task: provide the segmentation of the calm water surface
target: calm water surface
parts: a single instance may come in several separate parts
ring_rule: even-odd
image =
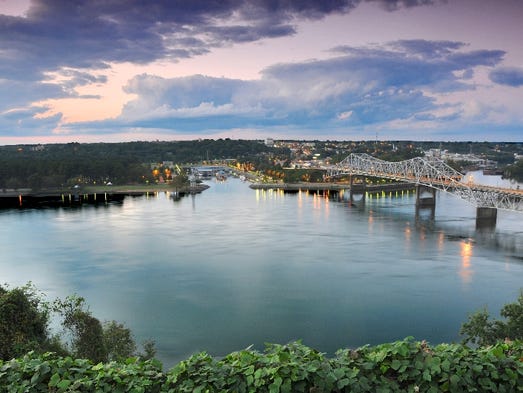
[[[338,348],[375,344],[411,336],[435,343],[459,340],[459,327],[470,312],[486,306],[495,316],[504,303],[515,301],[523,284],[523,214],[499,211],[495,230],[475,230],[475,208],[447,194],[438,193],[435,218],[423,211],[416,218],[414,204],[415,196],[407,193],[377,198],[368,198],[364,206],[351,206],[342,199],[335,200],[306,193],[286,194],[276,191],[254,191],[238,180],[230,179],[222,183],[210,182],[211,187],[202,194],[174,201],[165,193],[152,197],[126,198],[122,204],[93,207],[14,210],[0,210],[0,282],[21,286],[30,280],[51,299],[77,293],[86,298],[94,315],[103,320],[113,319],[124,322],[132,329],[138,342],[148,338],[156,339],[159,357],[167,367],[201,349],[218,356],[252,345],[262,350],[265,342],[285,343],[300,338],[305,344],[331,354]]]

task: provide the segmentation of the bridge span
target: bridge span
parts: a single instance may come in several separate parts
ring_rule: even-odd
[[[412,159],[396,162],[383,161],[366,154],[360,154],[352,153],[342,161],[328,169],[328,176],[333,177],[343,175],[376,177],[415,184],[418,188],[420,186],[449,193],[472,204],[477,207],[477,219],[487,218],[495,222],[498,208],[510,211],[523,212],[523,190],[488,186],[464,181],[464,175],[454,169],[439,159],[429,159],[418,157]]]

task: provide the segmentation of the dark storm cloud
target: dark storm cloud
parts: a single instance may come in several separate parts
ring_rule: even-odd
[[[494,70],[490,72],[489,77],[491,81],[498,84],[505,85],[513,87],[518,87],[523,86],[523,68],[511,67],[503,67]]]

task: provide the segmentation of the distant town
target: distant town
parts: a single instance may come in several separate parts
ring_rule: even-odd
[[[438,158],[444,161],[449,162],[463,170],[483,169],[501,172],[505,166],[517,163],[523,156],[523,143],[453,142],[425,142],[383,141],[339,142],[310,142],[288,141],[276,141],[268,138],[265,143],[269,146],[289,149],[292,157],[291,167],[319,167],[336,163],[340,158],[352,153],[366,153],[377,158],[393,161],[412,158],[418,156],[424,156],[430,158]]]

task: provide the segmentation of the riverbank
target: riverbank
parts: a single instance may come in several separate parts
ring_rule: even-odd
[[[253,189],[263,190],[276,189],[292,192],[303,191],[315,191],[319,190],[324,191],[333,191],[350,190],[352,186],[348,183],[252,183],[249,187]],[[353,184],[353,188],[357,188],[359,191],[364,189],[369,192],[394,191],[414,190],[416,185],[409,183],[384,183],[386,184],[367,185],[363,186],[362,184]]]
[[[4,189],[0,190],[0,207],[26,206],[43,205],[64,205],[90,203],[121,202],[127,196],[137,196],[165,192],[171,193],[180,197],[189,194],[195,194],[200,193],[209,188],[209,185],[200,183],[200,184],[177,187],[167,184],[142,185],[100,186],[82,186],[70,188],[60,188],[33,190],[29,188],[19,189]]]

